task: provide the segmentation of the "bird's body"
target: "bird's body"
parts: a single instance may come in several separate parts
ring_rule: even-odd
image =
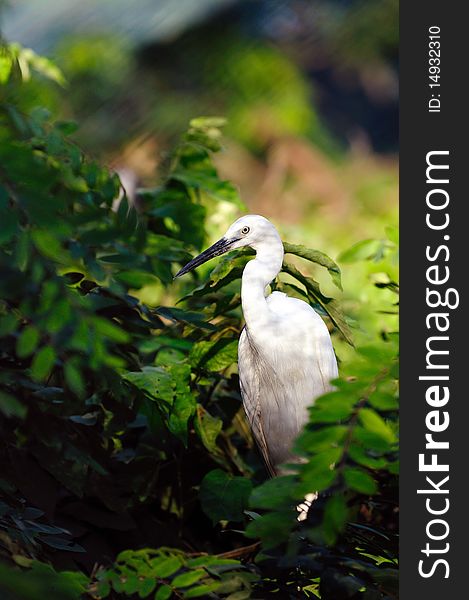
[[[261,336],[252,336],[247,325],[243,330],[239,340],[238,363],[241,393],[247,418],[270,474],[275,475],[279,473],[279,465],[296,460],[291,451],[292,444],[309,418],[308,409],[317,397],[332,389],[329,382],[337,377],[337,365],[327,328],[317,313],[304,302],[274,291],[266,300],[266,309],[269,313],[269,322]]]
[[[283,472],[281,464],[297,460],[292,453],[292,443],[308,420],[308,409],[317,397],[332,389],[330,381],[337,377],[337,363],[328,330],[322,319],[308,303],[280,292],[266,293],[266,289],[281,269],[284,251],[282,242],[275,227],[265,218],[257,215],[248,215],[237,220],[228,230],[222,239],[183,268],[178,275],[188,271],[210,258],[230,249],[248,245],[256,250],[256,257],[247,263],[242,276],[241,297],[245,326],[239,339],[238,362],[241,394],[246,415],[256,441],[272,477]]]

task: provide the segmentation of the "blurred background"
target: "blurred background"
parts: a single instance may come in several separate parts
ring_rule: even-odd
[[[398,70],[398,0],[133,0],[60,0],[9,0],[0,10],[2,35],[54,60],[66,77],[65,87],[44,85],[33,79],[23,87],[22,104],[48,106],[59,118],[77,120],[81,128],[73,135],[83,150],[118,171],[129,194],[137,186],[155,186],[170,158],[169,152],[192,117],[214,115],[227,118],[223,152],[215,158],[221,176],[234,182],[248,211],[265,215],[276,223],[285,239],[320,249],[346,263],[346,249],[364,239],[386,239],[385,228],[397,224]],[[370,300],[362,286],[363,277],[379,277],[379,265],[365,263],[353,266],[353,275],[344,267],[345,302]],[[236,205],[220,202],[214,206],[209,234],[216,239],[237,215]],[[326,291],[330,282],[323,280]]]

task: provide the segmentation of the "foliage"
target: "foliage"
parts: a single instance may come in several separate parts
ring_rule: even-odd
[[[99,571],[89,591],[92,598],[107,598],[113,590],[124,597],[138,594],[139,598],[153,598],[157,600],[164,600],[173,596],[177,598],[197,598],[209,595],[219,598],[250,598],[251,582],[258,578],[251,573],[236,560],[226,558],[203,555],[190,558],[185,553],[173,549],[161,548],[157,550],[146,549],[135,551],[128,550],[119,554],[112,569]]]
[[[338,349],[348,345],[335,391],[319,399],[311,410],[311,421],[297,441],[297,451],[306,459],[286,476],[266,481],[241,409],[236,368],[237,340],[242,327],[238,281],[249,253],[227,256],[192,279],[173,284],[173,275],[189,258],[188,248],[199,250],[207,243],[206,214],[221,202],[243,208],[234,185],[219,178],[212,155],[221,150],[221,118],[194,119],[172,157],[170,167],[157,188],[139,191],[137,204],[130,204],[116,174],[86,158],[70,138],[75,124],[55,120],[41,107],[25,113],[16,106],[24,73],[17,49],[5,50],[0,115],[0,396],[1,460],[0,549],[0,590],[7,598],[37,599],[52,586],[58,598],[124,598],[128,596],[163,598],[217,597],[235,600],[272,595],[369,599],[395,597],[397,430],[396,332],[392,331],[353,332],[337,301],[325,294],[316,279],[296,266],[299,260],[324,271],[338,291],[342,286],[339,266],[323,252],[285,243],[287,259],[273,286],[310,302],[326,320]],[[381,293],[396,295],[394,275],[384,276],[396,250],[395,232],[389,229],[387,242],[367,242],[343,254],[344,262],[378,260],[383,273],[372,282]],[[182,305],[164,306],[142,301],[156,288],[183,298]],[[304,524],[297,523],[295,506],[314,490],[320,492]],[[58,78],[38,61],[42,76]]]

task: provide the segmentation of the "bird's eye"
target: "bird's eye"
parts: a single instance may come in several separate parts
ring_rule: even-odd
[[[246,226],[242,228],[241,233],[244,235],[246,235],[248,232],[249,234],[250,228]]]

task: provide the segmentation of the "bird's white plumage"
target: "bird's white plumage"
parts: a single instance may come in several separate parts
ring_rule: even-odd
[[[248,328],[244,328],[239,340],[238,363],[241,392],[246,415],[269,471],[272,475],[279,474],[279,465],[296,460],[291,451],[292,443],[308,420],[308,407],[314,403],[315,398],[332,389],[329,381],[337,377],[337,365],[328,330],[320,316],[306,302],[275,292],[266,298],[267,309],[271,314],[262,336],[251,336]]]
[[[235,248],[250,246],[256,251],[256,257],[248,262],[243,271],[241,293],[243,313],[246,324],[239,339],[238,361],[241,393],[246,414],[255,439],[265,460],[269,472],[274,475],[282,472],[281,464],[296,460],[292,453],[292,443],[308,420],[308,407],[312,405],[317,397],[332,389],[330,381],[337,377],[337,363],[327,327],[321,318],[310,305],[303,301],[279,292],[266,294],[266,288],[278,274],[282,266],[284,251],[282,242],[276,229],[267,219],[258,215],[248,215],[239,219],[228,229],[223,238],[190,262],[181,269],[178,276],[187,272],[213,257]]]
[[[273,475],[278,474],[280,464],[296,460],[291,451],[293,442],[308,419],[308,409],[317,397],[332,389],[330,381],[338,376],[336,359],[328,330],[322,319],[308,303],[276,291],[266,296],[266,287],[276,276],[280,270],[283,259],[283,245],[274,226],[265,218],[255,215],[249,215],[236,221],[224,236],[228,238],[241,229],[248,227],[250,232],[243,238],[243,245],[249,245],[256,250],[256,257],[247,264],[243,273],[241,294],[243,311],[246,323],[239,340],[238,361],[241,392],[246,415],[269,471]]]

